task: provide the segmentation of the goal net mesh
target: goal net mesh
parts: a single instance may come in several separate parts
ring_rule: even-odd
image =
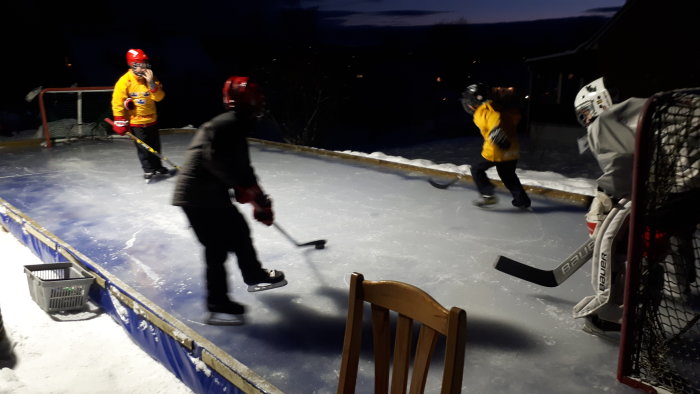
[[[625,383],[645,389],[653,388],[674,393],[700,393],[700,287],[698,283],[700,262],[700,88],[660,93],[649,99],[638,129],[633,203],[626,289],[625,322],[621,345],[618,377]]]
[[[82,138],[94,138],[107,137],[111,132],[111,128],[102,120],[106,117],[111,117],[111,102],[112,88],[71,88],[69,89],[45,89],[40,96],[40,103],[42,115],[42,125],[44,136],[50,146],[52,142]]]

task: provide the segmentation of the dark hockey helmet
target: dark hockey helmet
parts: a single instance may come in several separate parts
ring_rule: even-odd
[[[461,102],[465,111],[472,116],[476,108],[489,99],[489,87],[482,83],[475,83],[468,86],[462,94]]]
[[[223,88],[223,101],[224,107],[228,110],[233,110],[238,112],[242,112],[256,116],[261,116],[265,108],[265,98],[261,90],[257,84],[249,81],[249,77],[239,76],[231,76],[225,82]]]

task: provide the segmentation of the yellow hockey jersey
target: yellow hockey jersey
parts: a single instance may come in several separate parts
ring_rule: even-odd
[[[154,90],[149,89],[145,79],[137,77],[130,69],[115,83],[111,102],[113,117],[121,116],[128,120],[132,126],[144,126],[154,124],[157,120],[156,102],[161,101],[165,95],[160,82],[156,81],[156,86]],[[136,106],[133,110],[127,110],[124,106],[124,102],[127,98],[131,98]]]
[[[519,159],[519,145],[517,137],[517,126],[520,121],[521,116],[518,110],[514,108],[508,108],[504,109],[497,106],[491,101],[486,101],[476,109],[473,116],[473,120],[475,124],[479,129],[484,141],[482,148],[482,157],[489,161],[498,162],[514,160]],[[506,134],[510,145],[507,150],[501,149],[492,142],[489,133],[497,127],[501,127]]]

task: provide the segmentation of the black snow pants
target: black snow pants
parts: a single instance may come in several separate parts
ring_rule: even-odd
[[[481,159],[471,166],[471,174],[479,192],[483,195],[494,195],[494,191],[495,187],[486,175],[486,171],[490,168],[495,166],[498,174],[504,184],[513,196],[512,205],[521,208],[526,208],[530,206],[531,202],[518,177],[515,172],[517,164],[517,160],[498,162],[488,161],[482,157]]]
[[[161,143],[159,131],[156,125],[145,127],[138,127],[132,126],[131,130],[134,135],[160,154],[161,150]],[[144,173],[151,173],[163,167],[160,158],[152,153],[140,144],[134,141],[137,151],[137,155]]]
[[[229,205],[221,207],[198,207],[186,206],[182,207],[197,237],[205,250],[207,301],[211,304],[217,304],[227,299],[228,289],[228,278],[225,263],[229,252],[235,253],[239,268],[245,281],[259,274],[262,267],[259,261],[250,236],[250,229],[245,219],[234,205]]]

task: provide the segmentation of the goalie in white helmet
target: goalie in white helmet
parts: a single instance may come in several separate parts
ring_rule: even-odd
[[[586,127],[590,124],[601,114],[610,108],[613,104],[610,94],[604,85],[603,78],[599,78],[583,87],[578,93],[575,99],[574,103],[577,119],[582,126]]]
[[[598,333],[602,331],[619,331],[621,322],[628,219],[631,207],[632,175],[636,127],[639,116],[646,99],[638,98],[631,98],[614,105],[611,95],[605,85],[603,78],[598,78],[581,88],[573,102],[578,122],[588,130],[583,150],[590,148],[603,173],[597,180],[597,190],[586,218],[590,237],[596,238],[592,261],[592,284],[595,294],[584,298],[574,308],[574,317],[587,319],[583,330]]]
[[[573,309],[574,317],[587,319],[583,330],[598,334],[605,331],[619,331],[622,317],[624,283],[627,252],[629,215],[631,210],[633,171],[637,125],[647,99],[632,97],[614,105],[603,78],[599,78],[583,87],[576,96],[574,105],[578,121],[587,129],[586,142],[602,171],[602,175],[597,180],[597,191],[586,218],[590,236],[596,240],[592,259],[592,284],[595,294],[582,299]],[[671,191],[669,201],[656,210],[664,239],[659,243],[673,245],[672,261],[664,265],[666,273],[675,276],[669,283],[673,283],[680,288],[673,290],[677,295],[689,292],[688,280],[693,281],[694,273],[682,272],[679,267],[693,266],[692,238],[698,215],[698,188],[690,191]],[[656,250],[657,258],[664,259],[670,250]],[[668,210],[670,202],[673,208]],[[680,211],[683,217],[678,217]]]

